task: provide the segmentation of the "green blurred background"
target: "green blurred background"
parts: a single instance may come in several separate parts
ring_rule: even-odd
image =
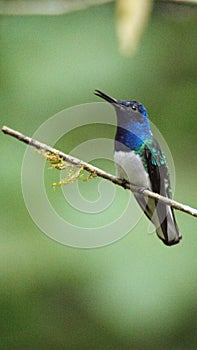
[[[181,212],[175,212],[184,240],[178,245],[170,248],[163,245],[155,235],[146,235],[147,220],[144,216],[137,226],[121,240],[109,246],[92,250],[76,249],[61,245],[45,236],[32,221],[24,204],[21,188],[21,167],[25,149],[25,145],[1,133],[0,137],[1,157],[1,235],[0,274],[1,330],[0,349],[192,349],[196,349],[197,335],[196,327],[197,305],[196,295],[197,287],[196,275],[197,271],[197,232],[196,219]],[[148,109],[150,118],[164,136],[172,153],[176,169],[176,200],[196,207],[196,175],[197,171],[196,154],[197,145],[196,110],[197,67],[196,16],[187,17],[176,15],[176,8],[171,15],[161,13],[161,8],[155,9],[137,52],[133,58],[125,58],[119,53],[114,24],[114,5],[110,4],[58,17],[27,17],[1,16],[0,109],[1,125],[7,125],[31,136],[41,123],[62,109],[81,103],[99,101],[92,93],[97,88],[123,99],[137,99],[143,102]],[[66,151],[72,146],[89,137],[86,129],[70,138],[65,147],[61,143],[61,148]],[[101,125],[97,131],[97,137],[106,133],[105,127]],[[94,193],[94,179],[88,187]],[[109,129],[107,136],[113,137],[113,130]],[[54,196],[48,180],[50,196]],[[121,195],[124,202],[125,192],[120,189]],[[105,162],[98,165],[105,168]]]

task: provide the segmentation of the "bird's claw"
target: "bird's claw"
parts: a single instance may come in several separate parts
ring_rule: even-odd
[[[128,181],[124,179],[121,179],[122,184],[121,185],[124,189],[128,189],[128,187],[127,187],[128,185]]]
[[[147,189],[146,187],[140,187],[138,190],[139,195],[140,194],[143,194],[144,190],[148,190]]]

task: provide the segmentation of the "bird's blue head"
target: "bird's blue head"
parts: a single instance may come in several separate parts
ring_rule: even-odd
[[[100,97],[104,99],[113,105],[116,111],[117,117],[117,130],[115,140],[115,148],[117,151],[120,150],[128,151],[133,150],[138,150],[147,139],[151,137],[151,132],[147,112],[144,106],[139,102],[133,100],[127,101],[118,100],[98,90],[95,90],[95,94]]]

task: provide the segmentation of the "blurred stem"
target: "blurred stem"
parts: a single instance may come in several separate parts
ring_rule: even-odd
[[[195,217],[197,217],[197,209],[193,208],[170,199],[166,197],[164,197],[145,188],[140,187],[120,179],[96,167],[77,158],[71,156],[49,146],[36,140],[29,137],[17,131],[6,126],[2,126],[2,132],[11,136],[39,150],[42,150],[51,154],[56,155],[64,161],[78,167],[82,168],[90,173],[90,175],[95,176],[101,177],[112,182],[113,183],[122,187],[125,189],[128,189],[135,193],[139,193],[144,195],[146,197],[152,198],[158,200],[163,203],[172,207],[175,209],[182,211]]]
[[[111,2],[114,0],[85,0],[87,1],[81,0],[27,0],[0,0],[0,14],[9,15],[59,15],[67,13],[74,11],[78,11],[87,8],[91,6],[102,5],[102,4]],[[174,3],[188,5],[197,5],[197,0],[154,0],[159,2]]]
[[[197,5],[197,0],[157,0],[157,2],[162,2],[167,3],[187,5],[192,6],[190,5],[194,6]]]
[[[138,47],[141,37],[150,18],[153,6],[153,0],[117,0],[116,5],[116,13],[117,11],[116,21],[117,35],[119,40],[119,44],[120,50],[124,55],[128,57],[134,55]]]
[[[76,11],[82,10],[91,6],[101,5],[105,3],[112,2],[112,0],[85,0],[87,1],[81,0],[27,0],[14,0],[4,1],[0,0],[0,14],[15,15],[59,15],[71,12]]]

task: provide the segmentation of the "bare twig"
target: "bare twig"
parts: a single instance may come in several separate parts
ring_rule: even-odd
[[[74,165],[82,167],[91,174],[93,174],[108,180],[115,184],[131,190],[133,192],[137,193],[142,193],[145,197],[149,197],[161,201],[161,202],[174,208],[175,209],[182,211],[195,217],[197,217],[197,210],[189,206],[170,199],[162,196],[147,189],[142,188],[138,186],[128,183],[98,168],[77,158],[73,157],[58,150],[38,141],[27,136],[17,131],[6,126],[2,126],[2,132],[11,136],[37,149],[47,151],[45,152],[50,152],[59,156],[65,161]]]

